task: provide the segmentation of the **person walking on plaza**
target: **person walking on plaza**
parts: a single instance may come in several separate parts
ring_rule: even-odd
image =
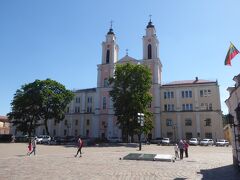
[[[179,159],[178,149],[179,149],[177,144],[176,143],[174,147],[175,155],[175,161],[178,157]]]
[[[33,152],[35,156],[36,154],[36,138],[33,138],[31,143],[32,145],[32,150],[30,154],[29,154],[30,156]]]
[[[29,138],[28,146],[28,150],[27,155],[31,155],[30,154],[32,150],[32,145],[31,138]]]
[[[182,140],[180,140],[178,146],[178,147],[180,151],[180,159],[184,159],[183,158],[184,144]]]
[[[185,157],[188,158],[188,149],[189,145],[185,139],[184,141],[184,145]]]
[[[79,138],[77,144],[78,149],[76,154],[75,157],[77,157],[78,153],[80,153],[80,157],[79,155],[80,158],[82,153],[81,150],[83,146],[83,142],[79,136]]]

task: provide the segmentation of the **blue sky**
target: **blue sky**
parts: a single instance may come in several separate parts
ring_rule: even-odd
[[[231,78],[239,73],[240,61],[240,54],[232,60],[232,67],[224,66],[224,60],[231,41],[240,50],[240,45],[239,0],[201,0],[197,1],[187,0],[133,0],[129,1],[125,0],[118,1],[110,0],[73,0],[69,1],[57,0],[14,0],[0,0],[0,7],[0,88],[0,115],[6,115],[10,110],[10,104],[16,91],[24,84],[32,82],[36,79],[42,79],[50,78],[63,84],[70,90],[96,87],[97,75],[97,64],[101,64],[101,42],[104,41],[110,25],[110,20],[114,21],[113,28],[117,38],[117,42],[120,48],[119,59],[125,55],[127,48],[130,56],[138,59],[142,59],[142,37],[145,33],[145,28],[149,19],[149,14],[153,15],[152,20],[155,26],[160,44],[160,58],[163,65],[162,78],[163,83],[179,80],[188,80],[193,79],[197,76],[201,79],[218,80],[219,84],[223,111],[227,113],[227,108],[224,102],[228,96],[227,87],[235,85]]]

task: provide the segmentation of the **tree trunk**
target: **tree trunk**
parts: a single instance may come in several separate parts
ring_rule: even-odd
[[[44,122],[45,127],[47,135],[49,135],[49,131],[47,123],[47,119],[45,119]]]

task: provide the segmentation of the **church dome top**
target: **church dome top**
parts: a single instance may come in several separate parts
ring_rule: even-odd
[[[113,29],[111,28],[110,28],[107,34],[109,35],[110,34],[114,35]]]
[[[151,21],[151,18],[150,21],[148,23],[147,28],[154,28],[154,26]]]

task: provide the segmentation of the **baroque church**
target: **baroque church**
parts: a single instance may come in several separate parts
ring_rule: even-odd
[[[65,119],[59,123],[54,121],[49,121],[49,131],[51,136],[78,136],[103,139],[113,137],[121,137],[121,131],[116,124],[116,118],[114,114],[113,104],[109,95],[111,89],[108,85],[108,78],[113,76],[116,64],[125,63],[142,64],[148,66],[152,73],[152,86],[150,90],[153,97],[150,109],[153,114],[153,123],[154,127],[148,138],[168,137],[175,141],[181,139],[188,139],[192,137],[203,138],[223,138],[223,132],[221,110],[220,101],[219,86],[217,81],[202,80],[197,77],[192,80],[174,81],[167,84],[161,84],[162,64],[159,55],[159,42],[156,33],[155,27],[150,19],[146,27],[146,32],[142,39],[143,45],[143,57],[139,60],[131,57],[127,55],[120,59],[118,57],[119,49],[114,31],[111,27],[107,33],[105,41],[102,42],[102,58],[101,63],[97,65],[97,88],[83,89],[74,91],[75,96],[73,100],[68,106],[66,112]],[[44,127],[39,127],[36,132],[38,136],[46,133]]]

